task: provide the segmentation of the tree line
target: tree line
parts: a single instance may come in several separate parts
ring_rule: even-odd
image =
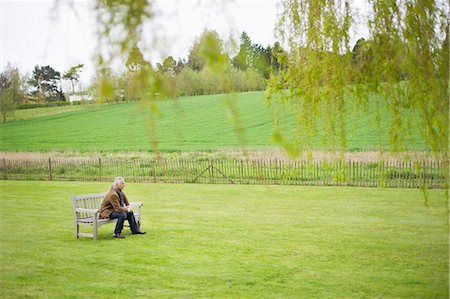
[[[264,90],[271,72],[279,72],[280,68],[279,53],[284,52],[279,43],[266,47],[252,42],[250,37],[246,32],[242,32],[238,47],[234,41],[225,41],[221,39],[216,31],[206,30],[195,39],[186,58],[175,59],[171,56],[166,57],[163,61],[153,66],[149,60],[145,59],[141,49],[136,45],[131,48],[125,66],[125,71],[119,73],[108,67],[100,67],[92,79],[87,90],[82,92],[78,87],[79,92],[88,93],[101,102],[108,102],[135,100],[147,96],[140,91],[139,83],[143,76],[147,76],[144,81],[150,80],[154,83],[153,94],[158,97],[171,97]],[[36,65],[31,75],[23,75],[17,67],[8,64],[4,71],[0,73],[0,112],[3,123],[12,116],[19,105],[38,103],[42,104],[62,101],[66,101],[66,95],[75,94],[84,65],[80,64],[74,66],[62,73],[49,66],[42,66]],[[221,65],[220,75],[208,65],[206,52],[214,53],[214,57]],[[148,89],[146,93],[153,93]],[[67,85],[64,89],[63,82]]]
[[[59,71],[54,70],[50,65],[42,66],[36,65],[31,76],[22,75],[18,67],[8,64],[3,72],[0,73],[0,114],[3,122],[13,116],[14,112],[19,105],[23,105],[29,103],[42,103],[60,101],[66,100],[62,87],[62,81],[68,82],[71,87],[68,93],[75,94],[75,84],[79,81],[81,72],[84,65],[80,64],[72,67],[61,75]]]
[[[167,57],[154,66],[147,60],[139,47],[134,45],[128,53],[126,63],[126,70],[119,75],[107,67],[101,68],[94,79],[91,90],[101,101],[135,100],[150,94],[159,97],[171,97],[225,93],[264,90],[271,72],[279,72],[281,67],[276,53],[284,52],[279,43],[267,47],[254,43],[246,32],[242,32],[239,43],[239,47],[233,45],[233,41],[225,41],[221,39],[217,32],[212,30],[205,30],[200,36],[195,39],[189,51],[187,58],[180,58],[176,59],[172,56]],[[207,59],[213,59],[220,68],[220,73],[208,63]]]

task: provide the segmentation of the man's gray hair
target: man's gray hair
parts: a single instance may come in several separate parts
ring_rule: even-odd
[[[119,176],[120,177],[115,177],[113,184],[114,187],[120,182],[122,181],[125,182],[124,178]]]

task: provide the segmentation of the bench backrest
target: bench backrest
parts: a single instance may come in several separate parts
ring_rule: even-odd
[[[107,193],[99,193],[97,194],[89,194],[77,196],[73,195],[72,198],[73,209],[74,213],[77,208],[94,209],[99,209],[102,201],[106,194]],[[92,217],[92,215],[84,212],[80,212],[78,216],[78,219],[87,218]]]

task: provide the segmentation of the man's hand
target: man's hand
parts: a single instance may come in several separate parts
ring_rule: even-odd
[[[128,213],[129,212],[133,211],[132,210],[132,207],[131,206],[127,206]]]

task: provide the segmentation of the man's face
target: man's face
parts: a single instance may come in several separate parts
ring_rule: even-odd
[[[125,182],[124,181],[120,181],[117,183],[117,187],[119,190],[123,190],[125,186]]]

